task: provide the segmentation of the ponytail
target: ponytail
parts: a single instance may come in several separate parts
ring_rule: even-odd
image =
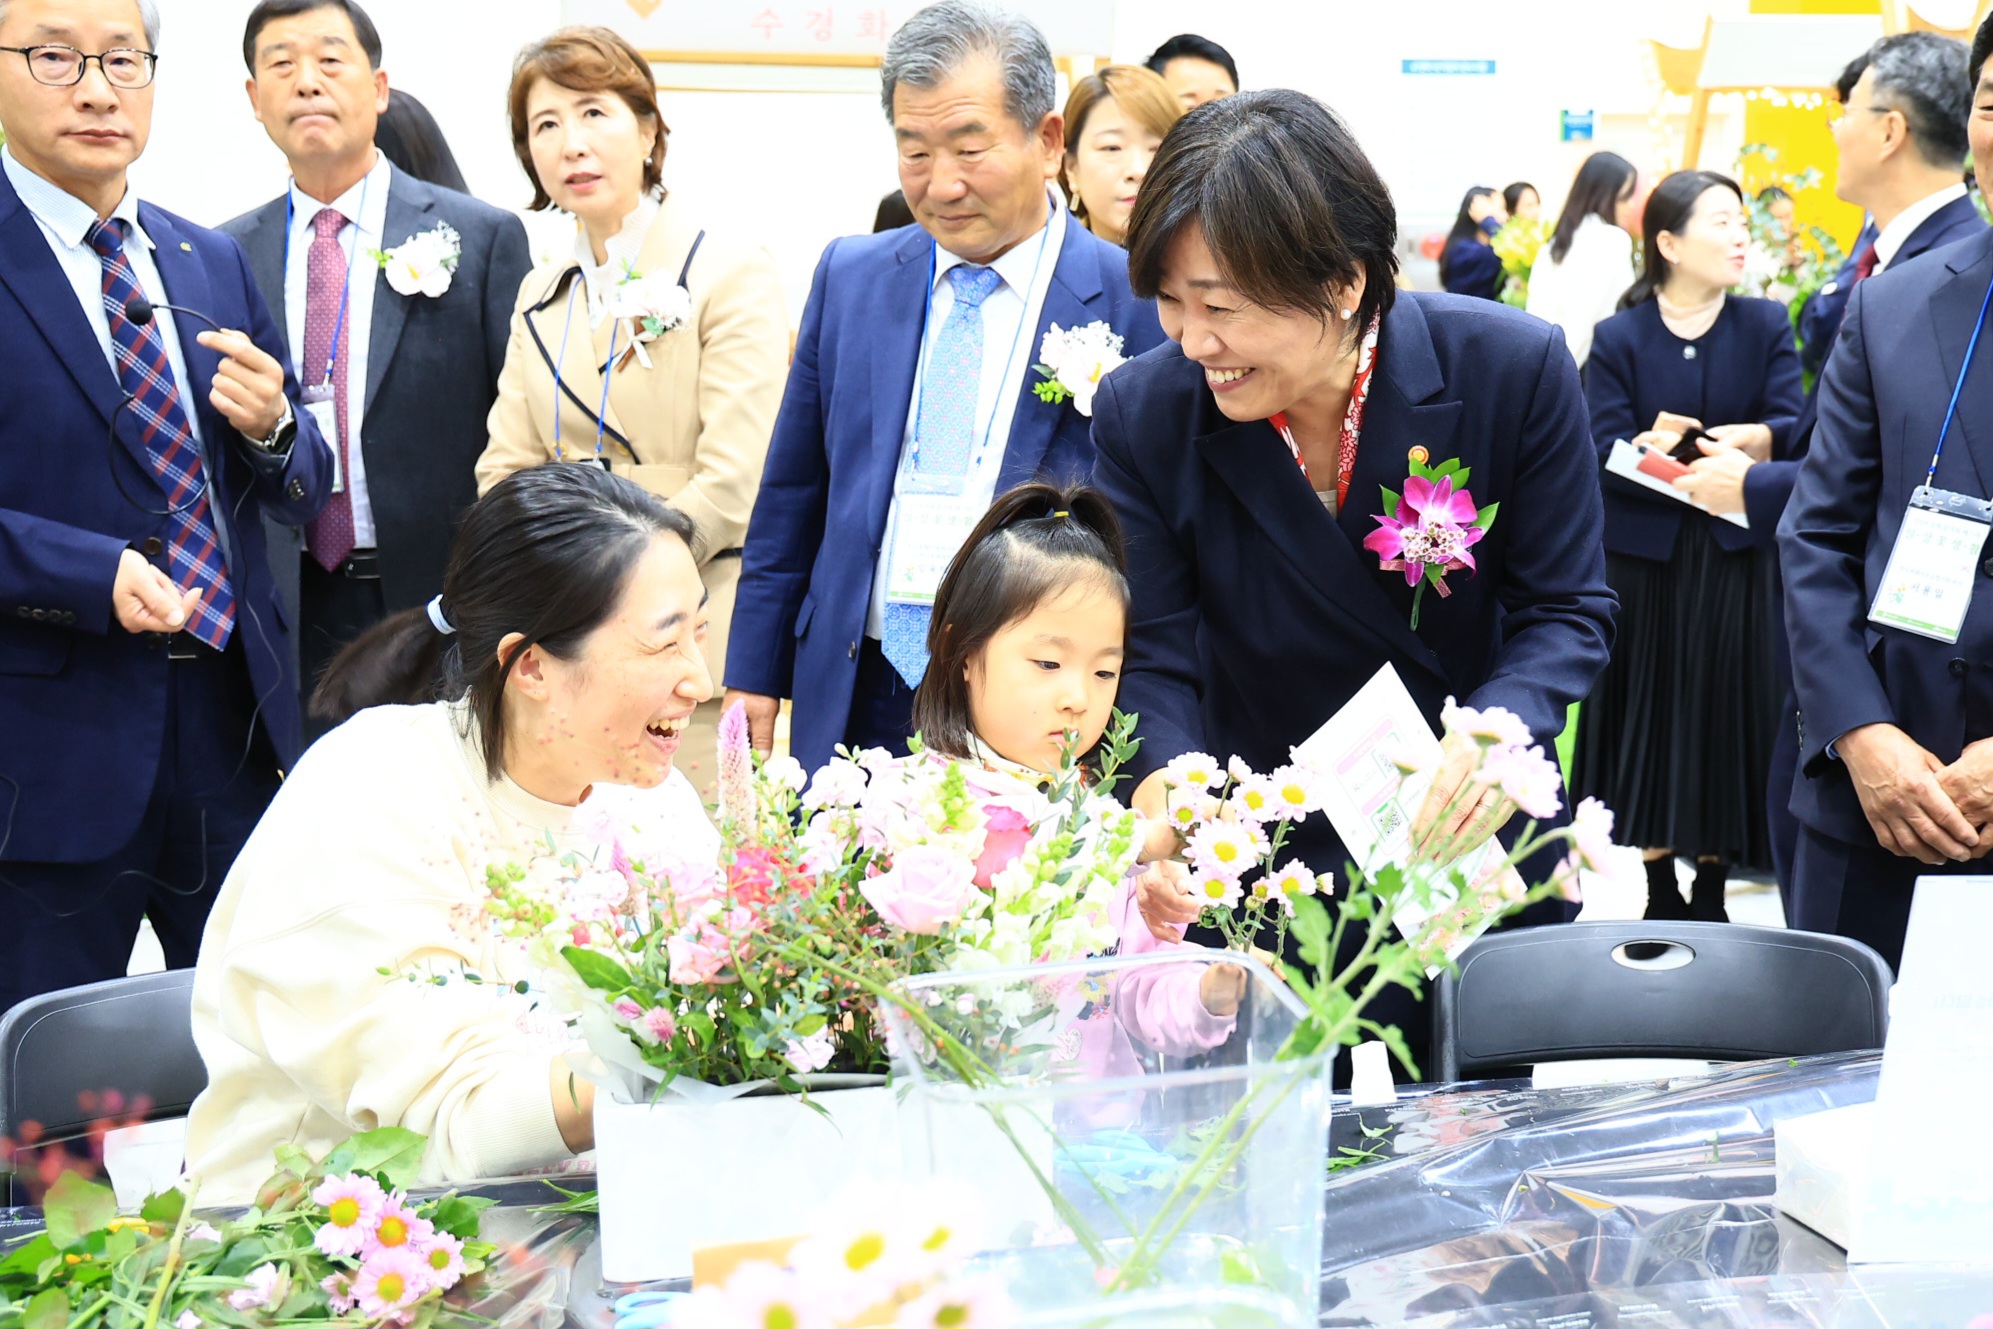
[[[338,722],[369,706],[467,699],[491,780],[502,774],[505,742],[503,696],[510,670],[525,650],[536,645],[558,659],[574,659],[588,635],[615,613],[629,575],[659,536],[678,538],[697,553],[693,520],[636,485],[590,464],[552,462],[515,473],[502,480],[470,508],[454,541],[442,593],[429,607],[401,611],[371,629],[337,655],[311,695],[312,714]],[[521,639],[501,655],[500,644],[514,633]]]
[[[1060,486],[1036,481],[1015,487],[996,499],[957,552],[937,590],[928,635],[929,665],[913,702],[913,724],[928,749],[948,757],[967,757],[974,733],[966,674],[992,638],[1073,584],[1089,577],[1105,582],[1126,612],[1130,602],[1124,539],[1112,506],[1102,492],[1083,485]]]

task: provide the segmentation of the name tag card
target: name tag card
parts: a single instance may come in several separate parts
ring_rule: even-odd
[[[886,591],[888,601],[931,606],[947,568],[987,509],[960,495],[902,493],[898,496],[895,525],[890,550]]]
[[[337,425],[336,405],[331,387],[320,386],[303,388],[301,392],[301,401],[305,411],[315,423],[331,454],[334,468],[332,492],[339,493],[344,491],[343,456]]]
[[[1979,575],[1981,555],[1993,524],[1993,503],[1921,485],[1914,491],[1869,613],[1870,621],[1951,644],[1957,641]]]
[[[1865,1187],[1856,1201],[1848,1258],[1851,1263],[1962,1263],[1993,1267],[1993,1136],[1986,1128],[1988,1104],[1993,1102],[1993,968],[1985,960],[1993,945],[1993,876],[1932,876],[1916,884],[1899,981],[1891,995],[1891,1018],[1878,1088]]]

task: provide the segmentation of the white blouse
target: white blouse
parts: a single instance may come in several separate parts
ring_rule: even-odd
[[[1580,368],[1588,356],[1595,325],[1616,313],[1617,303],[1636,276],[1633,242],[1627,232],[1597,216],[1589,215],[1581,222],[1561,263],[1552,258],[1548,245],[1539,253],[1529,280],[1526,312],[1559,326]]]

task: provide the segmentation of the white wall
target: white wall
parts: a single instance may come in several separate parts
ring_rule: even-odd
[[[1696,0],[1538,0],[1492,6],[1481,0],[1229,0],[1119,0],[1112,56],[1134,62],[1176,31],[1201,31],[1234,51],[1247,87],[1292,86],[1322,98],[1348,120],[1392,187],[1407,233],[1445,225],[1467,186],[1531,179],[1555,208],[1580,160],[1594,148],[1610,147],[1647,166],[1653,153],[1646,121],[1652,96],[1640,40],[1646,33],[1701,25]],[[846,92],[664,91],[671,136],[667,182],[715,223],[761,239],[778,258],[793,309],[799,312],[816,258],[831,237],[867,229],[878,197],[896,187],[891,139],[869,83],[861,77]],[[275,196],[284,181],[282,160],[249,114],[240,55],[241,25],[252,0],[162,0],[164,27],[154,136],[135,176],[144,195],[202,222],[219,222]],[[474,192],[494,203],[519,207],[530,194],[511,152],[503,99],[518,47],[560,24],[561,0],[375,0],[370,10],[381,29],[391,84],[413,90],[437,114]],[[1406,76],[1399,67],[1408,58],[1494,59],[1493,77]],[[1594,143],[1559,143],[1558,111],[1595,109],[1602,127]],[[557,224],[535,229],[542,249],[564,244],[566,232]],[[1711,150],[1729,140],[1717,124]]]

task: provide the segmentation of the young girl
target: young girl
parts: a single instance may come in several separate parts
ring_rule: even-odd
[[[915,698],[912,719],[928,753],[978,764],[987,772],[1034,784],[1056,772],[1071,734],[1081,754],[1093,750],[1110,723],[1122,665],[1129,603],[1123,544],[1117,520],[1105,497],[1090,488],[1030,483],[1001,495],[966,540],[937,590],[929,633],[930,662]],[[1212,1048],[1229,1037],[1247,975],[1234,965],[1184,966],[1126,973],[1113,1003],[1120,1027],[1160,1054],[1183,1055]],[[1186,944],[1159,940],[1139,914],[1132,872],[1114,903],[1119,955],[1146,953]],[[1152,873],[1184,875],[1183,865],[1168,860],[1178,847],[1174,830],[1161,823],[1147,823],[1141,857]],[[1135,1074],[1132,1050],[1103,1029],[1097,1054]]]

